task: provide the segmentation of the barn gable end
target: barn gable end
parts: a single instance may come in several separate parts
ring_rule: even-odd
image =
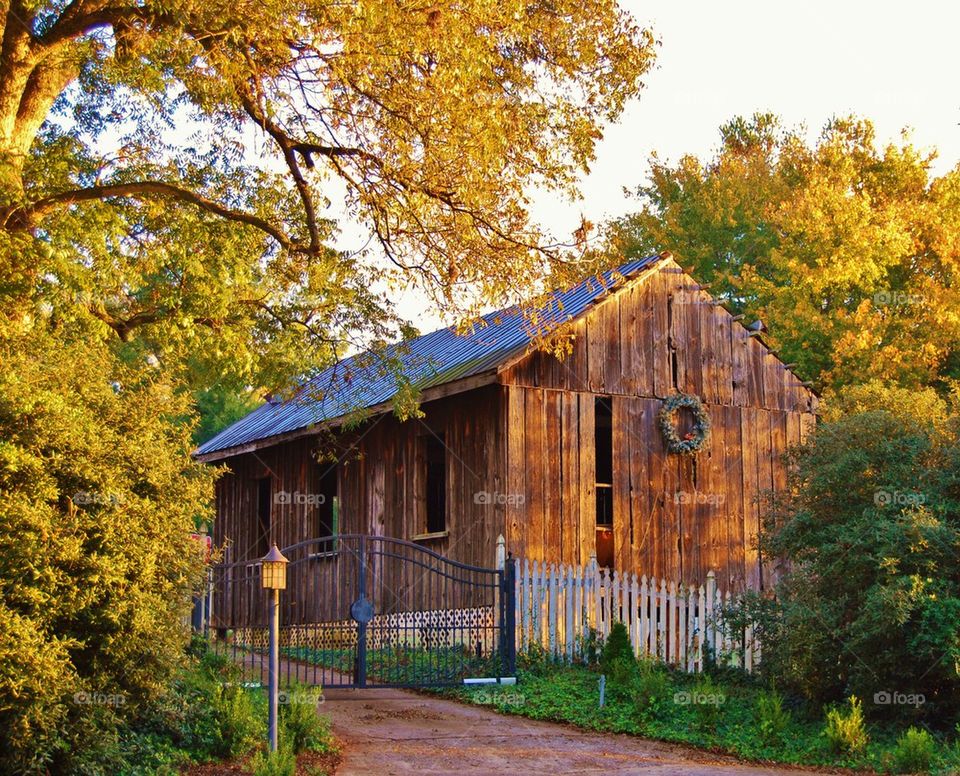
[[[783,488],[787,482],[783,453],[802,440],[813,421],[817,398],[782,362],[672,260],[659,263],[598,302],[571,325],[575,336],[571,353],[561,362],[547,352],[534,351],[501,366],[506,422],[508,489],[513,496],[505,514],[508,546],[531,558],[582,565],[598,552],[595,435],[596,398],[610,396],[613,426],[613,554],[615,567],[700,585],[711,568],[727,588],[764,587],[772,583],[773,566],[757,556],[756,543],[764,492]],[[712,419],[710,446],[694,457],[667,453],[656,419],[663,398],[679,392],[699,395]]]

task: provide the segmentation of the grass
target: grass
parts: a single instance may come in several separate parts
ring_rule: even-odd
[[[840,735],[841,746],[827,734],[830,727],[823,713],[809,709],[745,678],[727,672],[722,678],[696,677],[640,661],[632,677],[615,686],[608,679],[604,708],[599,707],[599,671],[583,666],[564,666],[536,660],[518,671],[518,686],[499,690],[487,688],[453,690],[446,693],[468,702],[491,706],[503,713],[572,724],[590,730],[631,734],[668,742],[681,743],[725,753],[756,762],[863,769],[884,773],[918,772],[944,774],[960,772],[960,743],[921,731],[911,732],[867,724],[862,729],[851,705],[833,711],[834,735]]]

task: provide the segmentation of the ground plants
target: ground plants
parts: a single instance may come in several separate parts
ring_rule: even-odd
[[[762,740],[769,745],[775,746],[781,744],[790,725],[791,720],[789,711],[784,708],[784,698],[774,690],[764,690],[758,694],[756,704],[756,715],[758,731]]]
[[[835,715],[837,727],[847,739],[862,743],[833,750],[825,734],[825,711],[795,694],[772,690],[753,678],[727,671],[705,679],[642,660],[636,663],[633,693],[608,693],[604,707],[599,707],[597,667],[564,665],[549,661],[533,672],[521,667],[515,693],[523,702],[496,706],[502,712],[567,723],[598,731],[625,733],[725,751],[744,759],[820,767],[847,767],[883,772],[907,766],[923,771],[923,760],[911,757],[933,744],[928,771],[938,774],[956,773],[960,765],[960,731],[949,738],[904,733],[904,728],[890,721],[856,723],[848,704]],[[447,691],[469,702],[489,703],[484,689]],[[689,702],[694,697],[723,696],[723,703],[710,707]]]
[[[837,707],[829,708],[826,713],[826,721],[824,733],[831,750],[838,754],[857,754],[863,751],[868,743],[868,739],[861,701],[855,696],[851,696],[847,703],[847,708]]]
[[[928,731],[910,726],[897,740],[896,745],[890,757],[892,769],[895,773],[910,773],[927,772],[935,760],[937,747],[936,742]]]

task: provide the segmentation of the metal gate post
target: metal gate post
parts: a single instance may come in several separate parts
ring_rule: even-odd
[[[355,679],[358,687],[362,688],[366,686],[366,640],[367,618],[354,616],[358,626],[357,639],[357,675]],[[359,601],[364,601],[366,597],[366,567],[367,563],[365,538],[361,536],[359,542],[359,560],[358,564],[359,574],[358,587]]]
[[[275,752],[278,748],[278,738],[279,656],[278,652],[279,640],[279,601],[280,589],[271,589],[271,612],[269,634],[269,709],[268,722],[270,751]]]
[[[502,600],[504,615],[502,636],[504,648],[503,653],[506,665],[506,674],[511,677],[516,675],[516,575],[517,559],[511,556],[506,559],[503,573]]]

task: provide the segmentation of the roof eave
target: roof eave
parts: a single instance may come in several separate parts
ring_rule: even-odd
[[[302,428],[202,454],[195,451],[191,454],[194,460],[205,463],[216,463],[240,455],[253,452],[315,434],[323,430],[342,425],[346,415],[340,415]],[[495,367],[483,372],[424,389],[420,401],[425,403],[499,382],[500,377]],[[371,417],[390,411],[393,406],[393,402],[388,401],[365,409]]]

